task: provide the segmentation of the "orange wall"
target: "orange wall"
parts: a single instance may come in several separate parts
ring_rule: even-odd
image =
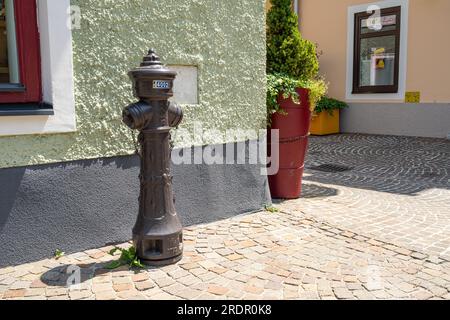
[[[450,35],[450,20],[448,16],[450,12],[450,0],[409,0],[408,60],[406,91],[421,91],[421,102],[450,102]],[[347,34],[347,7],[355,5],[376,2],[364,0],[300,0],[300,29],[304,37],[318,43],[320,48],[324,53],[321,58],[321,72],[330,83],[329,95],[341,99],[345,99],[346,80]]]

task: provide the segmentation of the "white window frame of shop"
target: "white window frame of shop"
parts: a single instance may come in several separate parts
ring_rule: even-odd
[[[362,5],[352,6],[348,8],[347,27],[347,60],[346,83],[346,100],[351,101],[404,101],[406,89],[407,65],[408,30],[409,4],[409,0],[387,0],[379,2],[369,3]],[[397,93],[378,93],[364,94],[366,93],[353,94],[353,78],[354,58],[355,14],[361,12],[367,11],[370,6],[377,6],[382,9],[401,6],[401,21],[400,44],[399,67],[399,85]]]
[[[41,56],[41,71],[43,95],[43,101],[53,106],[54,115],[48,116],[37,115],[0,117],[0,136],[38,134],[68,133],[76,131],[76,123],[74,89],[72,47],[72,31],[70,27],[70,0],[37,0]]]

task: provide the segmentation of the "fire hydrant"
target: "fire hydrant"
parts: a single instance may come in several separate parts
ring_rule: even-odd
[[[176,72],[170,70],[163,65],[152,48],[139,67],[129,72],[129,76],[133,83],[134,94],[140,101],[125,108],[123,112],[123,122],[132,129],[141,131],[138,138],[141,148],[141,160],[139,210],[138,218],[133,229],[133,241],[136,248],[138,258],[144,264],[152,266],[160,266],[172,264],[181,260],[183,251],[182,225],[176,211],[172,183],[173,178],[170,173],[171,152],[170,141],[170,130],[181,123],[183,116],[182,109],[169,101],[173,94],[173,84],[176,77]]]

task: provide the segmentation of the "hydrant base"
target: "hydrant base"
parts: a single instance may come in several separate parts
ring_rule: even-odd
[[[147,266],[151,266],[158,267],[170,265],[175,264],[182,260],[183,256],[183,254],[179,255],[179,256],[163,260],[140,260],[141,263]]]

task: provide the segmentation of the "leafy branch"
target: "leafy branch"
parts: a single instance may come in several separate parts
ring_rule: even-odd
[[[317,105],[314,111],[316,114],[320,114],[322,112],[326,111],[331,115],[333,114],[333,110],[339,110],[343,109],[348,108],[348,104],[339,100],[327,97],[323,97],[317,104]]]
[[[317,104],[327,91],[327,85],[324,80],[319,78],[315,79],[298,80],[282,73],[267,74],[267,111],[269,116],[268,118],[270,122],[271,114],[278,113],[286,115],[286,111],[282,109],[278,102],[280,97],[280,96],[287,100],[290,96],[295,104],[300,104],[299,97],[296,89],[299,88],[309,89],[309,98],[312,112],[315,109]]]
[[[124,249],[116,247],[109,252],[110,255],[114,256],[117,252],[121,252],[120,258],[116,261],[111,262],[107,267],[106,265],[106,269],[113,270],[125,265],[129,265],[132,269],[133,267],[138,268],[143,268],[145,267],[140,261],[137,256],[136,248],[135,247],[131,247],[128,249]]]

